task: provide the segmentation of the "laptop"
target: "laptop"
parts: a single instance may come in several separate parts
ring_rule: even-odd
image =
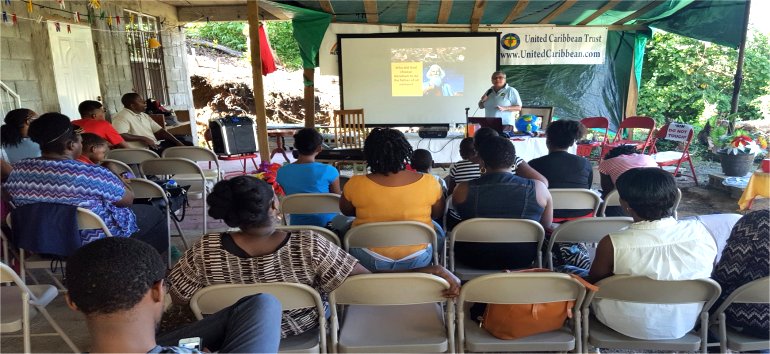
[[[481,127],[488,127],[493,129],[499,133],[503,137],[503,129],[502,118],[498,117],[468,117],[468,124],[477,124]]]

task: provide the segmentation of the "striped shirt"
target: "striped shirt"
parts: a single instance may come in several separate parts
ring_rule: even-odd
[[[479,178],[481,175],[480,168],[479,164],[477,164],[469,160],[462,160],[455,163],[450,167],[449,176],[453,179],[455,183],[465,182]],[[512,172],[516,173],[515,172],[517,166],[521,164],[524,160],[516,155]]]
[[[195,292],[207,286],[217,284],[241,284],[283,282],[301,283],[312,287],[324,296],[339,287],[352,271],[358,261],[353,257],[321,236],[309,230],[291,231],[283,245],[271,254],[253,257],[240,257],[223,248],[223,237],[230,237],[225,234],[213,234],[205,235],[189,249],[174,267],[169,277],[171,285],[170,293],[177,298],[188,302]],[[284,311],[281,326],[282,337],[300,334],[316,327],[319,322],[314,308]]]
[[[619,176],[630,169],[642,167],[659,167],[652,156],[641,154],[632,154],[630,155],[621,155],[608,159],[602,160],[598,167],[599,172],[606,175],[610,175],[613,185]]]

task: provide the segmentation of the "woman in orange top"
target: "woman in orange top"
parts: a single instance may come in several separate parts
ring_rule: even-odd
[[[444,231],[431,220],[440,217],[444,210],[444,200],[441,187],[431,175],[406,170],[406,166],[412,154],[412,149],[402,132],[396,130],[375,128],[365,140],[364,151],[371,173],[364,176],[354,176],[345,184],[340,203],[341,212],[348,216],[355,216],[352,227],[373,222],[402,221],[416,221],[424,223],[435,228],[439,237],[439,248],[443,245]],[[370,270],[405,270],[428,265],[432,257],[431,244],[389,247],[381,247],[369,249],[351,249],[350,253],[359,259],[360,263]]]

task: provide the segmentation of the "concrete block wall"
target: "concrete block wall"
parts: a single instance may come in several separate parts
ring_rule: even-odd
[[[42,24],[20,18],[17,26],[0,25],[0,80],[21,96],[21,105],[41,113],[59,109],[47,28]],[[180,109],[192,107],[192,97],[184,47],[185,35],[178,30],[175,8],[157,1],[102,1],[102,8],[96,11],[96,17],[103,10],[112,16],[121,15],[121,29],[128,21],[123,10],[127,9],[158,17],[163,26],[162,37],[166,73],[171,106]],[[113,114],[122,109],[120,98],[125,93],[134,91],[126,35],[121,31],[110,31],[104,20],[96,20],[91,25],[101,96],[109,114]],[[10,4],[2,3],[2,10],[7,12],[9,17],[14,13],[21,17],[33,17],[42,16],[44,20],[58,21],[64,26],[75,23],[72,15],[59,11],[35,7],[32,16],[28,15],[25,2],[13,0]],[[87,0],[71,0],[66,2],[67,10],[81,12],[81,25],[90,25],[86,22]],[[47,5],[57,6],[55,2],[41,2]],[[117,24],[113,22],[113,28],[117,29]]]

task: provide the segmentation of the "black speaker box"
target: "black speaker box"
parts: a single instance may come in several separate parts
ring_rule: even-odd
[[[256,135],[255,124],[252,119],[247,117],[230,116],[209,121],[209,126],[212,138],[214,152],[217,154],[231,155],[253,153],[258,151]]]
[[[448,134],[448,128],[444,127],[423,127],[418,130],[418,136],[421,138],[446,138]]]

